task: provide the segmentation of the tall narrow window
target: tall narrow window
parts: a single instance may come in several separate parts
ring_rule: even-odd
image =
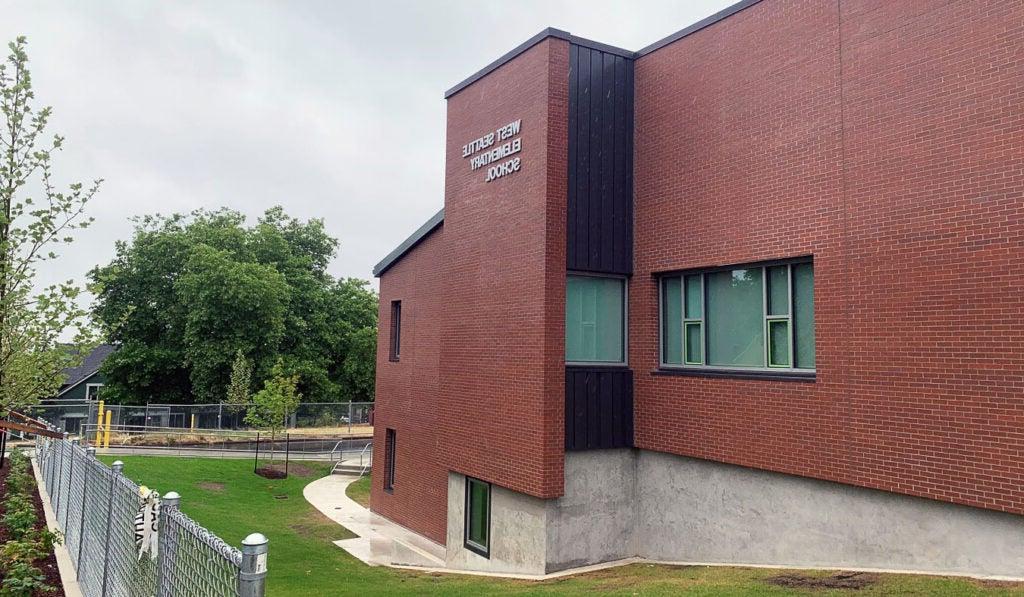
[[[623,363],[625,352],[625,280],[621,278],[572,275],[567,277],[566,306],[566,361],[574,363]]]
[[[386,428],[385,447],[385,470],[384,489],[389,492],[392,492],[394,488],[395,476],[396,444],[396,434],[394,429]]]
[[[814,351],[813,264],[810,260],[794,260],[776,265],[753,265],[666,276],[661,278],[661,327],[662,365],[718,369],[745,369],[811,371],[815,369]]]
[[[401,301],[396,301],[391,302],[390,350],[389,357],[390,361],[400,361],[401,331]]]
[[[465,526],[465,548],[485,557],[489,557],[491,484],[467,476],[466,481]]]

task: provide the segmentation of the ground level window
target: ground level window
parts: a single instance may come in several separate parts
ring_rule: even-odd
[[[465,548],[485,557],[489,557],[491,484],[479,480],[466,477],[465,531]]]
[[[815,346],[813,300],[813,263],[809,260],[796,260],[779,264],[740,266],[661,277],[661,365],[693,368],[813,371],[815,367]]]
[[[385,468],[384,489],[389,492],[393,491],[395,479],[396,441],[396,434],[394,429],[386,429],[385,446]]]

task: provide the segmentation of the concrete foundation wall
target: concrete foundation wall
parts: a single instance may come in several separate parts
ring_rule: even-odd
[[[637,555],[655,560],[896,569],[938,572],[950,572],[1020,577],[1024,572],[1024,517],[919,498],[643,450],[637,460],[640,484],[636,536],[640,538]]]
[[[537,574],[636,556],[658,561],[727,563],[846,568],[870,568],[1015,577],[1024,576],[1024,517],[960,505],[662,453],[629,449],[567,453],[564,497],[548,501],[492,486],[491,525],[491,558],[485,558],[463,548],[465,476],[449,474],[447,564],[455,569]]]
[[[448,509],[446,555],[446,566],[459,569],[492,572],[534,574],[545,574],[547,511],[549,507],[548,501],[492,485],[491,496],[491,541],[489,559],[465,548],[464,536],[466,476],[449,472],[448,483]]]
[[[567,453],[565,467],[565,495],[549,503],[547,535],[547,573],[554,571],[630,557],[636,554],[635,531],[638,510],[636,506],[636,468],[637,451],[629,449],[615,449]]]

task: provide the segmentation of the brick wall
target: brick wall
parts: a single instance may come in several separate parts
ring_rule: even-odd
[[[1024,316],[1024,68],[1024,4],[1016,0],[890,2],[886,0],[767,0],[636,61],[635,239],[636,273],[631,284],[631,362],[636,370],[636,442],[640,447],[1024,514]],[[653,272],[735,263],[814,254],[817,375],[816,383],[657,376],[657,291]]]
[[[371,509],[440,543],[445,543],[447,500],[447,471],[438,458],[437,442],[440,344],[440,332],[444,306],[440,290],[443,286],[445,245],[443,228],[434,231],[381,276],[377,360],[373,477]],[[396,429],[395,485],[392,494],[384,491],[385,428]],[[389,361],[392,300],[402,300],[400,361]]]
[[[567,165],[568,41],[549,37],[448,99],[445,210],[447,275],[444,287],[444,317],[441,334],[439,443],[442,461],[452,470],[490,481],[506,488],[541,497],[556,497],[563,491],[564,318],[566,169]],[[484,181],[486,169],[473,171],[462,153],[462,145],[516,119],[522,119],[522,171],[489,183]]]

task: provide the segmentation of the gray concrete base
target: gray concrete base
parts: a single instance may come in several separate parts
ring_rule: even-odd
[[[450,473],[446,566],[455,569],[535,575],[632,557],[655,561],[732,563],[791,567],[873,569],[1016,578],[1024,577],[1024,517],[845,485],[654,452],[631,450],[609,450],[566,454],[565,496],[555,500],[542,500],[494,486],[492,490],[491,556],[487,559],[463,548],[464,476]]]

